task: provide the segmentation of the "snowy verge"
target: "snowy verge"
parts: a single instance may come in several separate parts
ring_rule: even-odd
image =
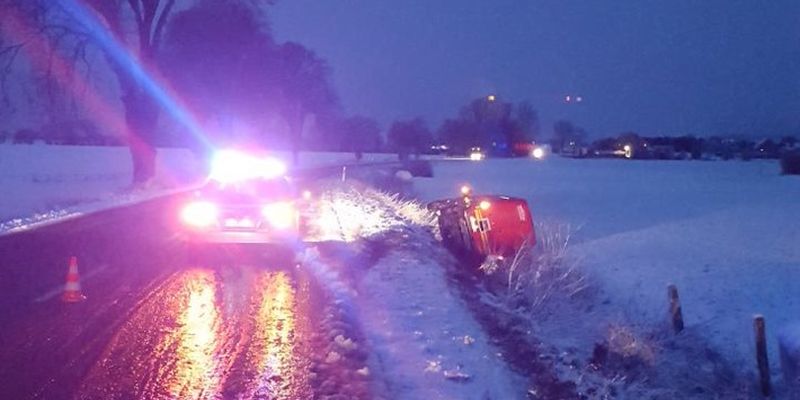
[[[50,225],[85,216],[91,214],[115,208],[125,207],[191,190],[192,186],[173,189],[166,189],[133,191],[125,193],[117,193],[95,199],[83,199],[79,204],[67,207],[57,206],[50,210],[36,213],[23,217],[9,219],[0,223],[0,236],[38,229]]]
[[[448,398],[469,399],[525,399],[526,379],[511,371],[487,335],[460,298],[448,284],[442,266],[429,256],[430,251],[392,251],[371,269],[360,283],[359,292],[362,306],[362,322],[377,353],[377,365],[386,377],[391,377],[388,387],[394,399]]]
[[[351,313],[357,315],[366,343],[355,342],[356,346],[368,346],[370,351],[369,367],[363,371],[379,382],[374,384],[374,398],[412,399],[525,399],[528,380],[511,370],[482,327],[448,279],[444,264],[450,257],[434,238],[431,214],[418,203],[406,201],[374,189],[346,187],[326,191],[317,210],[322,231],[330,241],[336,241],[340,245],[320,244],[320,251],[304,262]]]
[[[148,187],[135,188],[130,185],[131,167],[129,149],[122,147],[98,147],[31,145],[0,145],[0,183],[7,191],[0,199],[0,235],[35,229],[46,225],[100,211],[134,204],[190,189],[199,181],[197,163],[190,152],[180,149],[159,149],[157,157],[157,176]]]

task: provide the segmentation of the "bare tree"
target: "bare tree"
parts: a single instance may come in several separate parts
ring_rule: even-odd
[[[568,148],[573,148],[577,146],[581,146],[586,140],[587,134],[583,128],[575,126],[573,123],[567,120],[559,120],[554,123],[553,134],[553,145],[555,151],[561,152]]]
[[[5,84],[11,75],[20,73],[19,68],[15,68],[14,63],[23,49],[35,68],[25,73],[32,79],[26,81],[27,89],[35,90],[39,98],[44,100],[45,110],[48,114],[57,115],[63,105],[67,103],[65,94],[70,88],[64,87],[68,82],[71,74],[65,72],[57,60],[69,60],[72,71],[80,70],[87,74],[91,73],[91,68],[88,68],[87,51],[89,40],[86,36],[76,34],[77,29],[69,24],[67,18],[55,2],[43,0],[0,0],[0,57],[0,80],[5,80],[1,89],[4,96],[9,96],[9,88]],[[11,99],[6,97],[6,106],[11,106]]]
[[[475,98],[474,100],[461,107],[457,116],[444,121],[437,131],[438,138],[450,147],[452,152],[463,154],[472,147],[481,147],[500,155],[513,155],[516,151],[516,145],[529,143],[538,136],[539,126],[539,120],[537,112],[530,103],[526,102],[515,104],[500,99],[494,96]]]
[[[0,36],[0,116],[13,111],[13,108],[8,91],[8,79],[12,72],[13,63],[23,45],[19,43],[9,43]]]
[[[61,79],[53,79],[52,60],[56,58],[70,64],[71,70],[75,72],[77,62],[89,63],[86,57],[87,46],[92,43],[102,50],[119,84],[121,101],[125,111],[125,130],[133,161],[133,183],[144,183],[155,175],[155,151],[154,142],[159,113],[159,106],[154,98],[146,91],[143,76],[136,68],[135,63],[147,70],[155,70],[155,59],[166,24],[175,7],[176,0],[90,0],[82,1],[68,0],[56,2],[45,0],[1,0],[3,9],[17,19],[16,23],[23,27],[34,44],[48,43],[34,50],[47,52],[51,61],[35,72],[43,79],[37,79],[41,91],[52,101],[56,96],[57,85],[68,85],[61,71],[54,71]],[[133,52],[130,57],[120,56],[127,51]],[[88,67],[83,69],[88,73],[92,70]]]
[[[0,0],[0,16],[5,16],[6,18],[0,17],[0,116],[13,112],[14,108],[9,94],[8,81],[13,71],[14,63],[23,47],[23,43],[18,40],[10,39],[6,33],[6,29],[8,29],[9,22],[7,19],[12,5],[12,0]]]
[[[125,60],[118,57],[114,52],[119,50],[111,43],[103,43],[103,32],[95,33],[89,16],[79,15],[81,11],[73,6],[64,9],[85,28],[85,33],[99,42],[119,83],[121,99],[125,112],[126,132],[133,162],[133,183],[144,183],[155,176],[155,151],[156,132],[159,115],[159,105],[153,95],[147,91],[143,77],[130,69]],[[90,0],[86,2],[102,19],[102,24],[116,40],[124,44],[126,48],[134,50],[134,59],[147,70],[153,70],[157,67],[155,62],[166,25],[174,9],[176,0]],[[132,16],[135,30],[130,34],[126,34],[126,22]]]
[[[277,76],[281,77],[280,87],[282,103],[282,113],[289,127],[292,151],[296,162],[299,149],[302,142],[302,136],[303,122],[307,114],[317,114],[326,112],[337,105],[337,98],[332,88],[328,83],[330,71],[326,62],[318,57],[314,52],[297,43],[288,42],[280,46],[278,53],[279,64]]]
[[[90,43],[102,51],[119,85],[120,98],[124,111],[124,128],[133,161],[133,180],[136,185],[146,182],[155,175],[155,146],[158,140],[156,131],[162,106],[161,101],[150,89],[154,88],[148,80],[152,76],[159,76],[157,61],[166,28],[176,9],[177,0],[65,0],[56,2],[48,0],[0,0],[0,10],[7,8],[24,16],[32,32],[46,38],[50,44],[49,49],[73,63],[84,61],[87,65],[84,71],[92,71],[86,56],[86,48]],[[272,0],[238,0],[250,6],[257,7],[263,3],[270,4]],[[222,2],[237,0],[214,0]]]
[[[258,13],[246,4],[216,0],[204,2],[174,15],[166,34],[162,57],[164,72],[180,93],[184,94],[193,109],[201,113],[210,127],[212,138],[217,141],[247,142],[277,148],[287,147],[297,152],[301,144],[305,144],[314,139],[302,137],[304,125],[313,120],[315,125],[328,117],[339,117],[335,93],[329,79],[329,68],[325,62],[304,46],[292,42],[277,44],[272,37],[268,24],[258,18]],[[261,129],[280,119],[285,122],[287,129]],[[339,131],[339,124],[330,124],[329,129],[323,129],[327,136],[335,136]],[[315,138],[325,141],[325,137]]]
[[[516,105],[514,110],[514,114],[519,131],[520,138],[516,138],[524,141],[537,139],[539,135],[539,116],[537,111],[528,101],[523,101]]]
[[[390,127],[388,133],[388,141],[391,147],[397,152],[400,159],[406,159],[409,152],[413,152],[418,157],[420,153],[428,149],[433,141],[433,136],[424,120],[419,117],[414,119],[402,121],[395,121]]]
[[[361,160],[364,152],[375,152],[381,149],[382,144],[382,140],[380,128],[375,120],[367,117],[357,115],[343,119],[340,123],[339,131],[335,138],[338,139],[340,147],[336,150],[353,152],[358,160]]]

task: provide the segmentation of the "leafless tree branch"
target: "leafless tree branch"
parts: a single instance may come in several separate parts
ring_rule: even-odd
[[[128,0],[129,5],[133,11],[135,16],[136,22],[138,27],[141,27],[141,24],[143,20],[142,11],[142,9],[140,5],[138,0]]]
[[[0,115],[13,111],[13,107],[8,90],[8,79],[13,70],[13,65],[16,58],[24,44],[21,43],[5,45],[0,41]]]
[[[165,26],[168,19],[171,14],[175,4],[175,0],[167,0],[165,5],[156,22],[155,27],[153,34],[153,47],[154,51],[158,51],[163,35],[163,31]]]

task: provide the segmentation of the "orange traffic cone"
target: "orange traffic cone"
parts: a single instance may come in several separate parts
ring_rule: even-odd
[[[78,302],[85,300],[87,298],[81,293],[80,278],[78,272],[77,258],[75,256],[71,256],[69,260],[69,270],[66,278],[66,282],[62,299],[65,302],[71,303]]]

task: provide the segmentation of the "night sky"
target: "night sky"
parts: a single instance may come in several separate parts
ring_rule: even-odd
[[[346,112],[374,117],[385,127],[395,119],[423,116],[433,128],[470,99],[492,93],[512,102],[527,99],[540,111],[543,131],[549,134],[554,120],[568,117],[595,137],[633,130],[645,135],[720,134],[778,135],[800,133],[800,0],[610,0],[606,1],[570,0],[535,1],[531,0],[283,0],[271,9],[272,28],[277,39],[302,42],[330,62],[335,84]],[[565,95],[583,96],[583,103],[565,104]]]

